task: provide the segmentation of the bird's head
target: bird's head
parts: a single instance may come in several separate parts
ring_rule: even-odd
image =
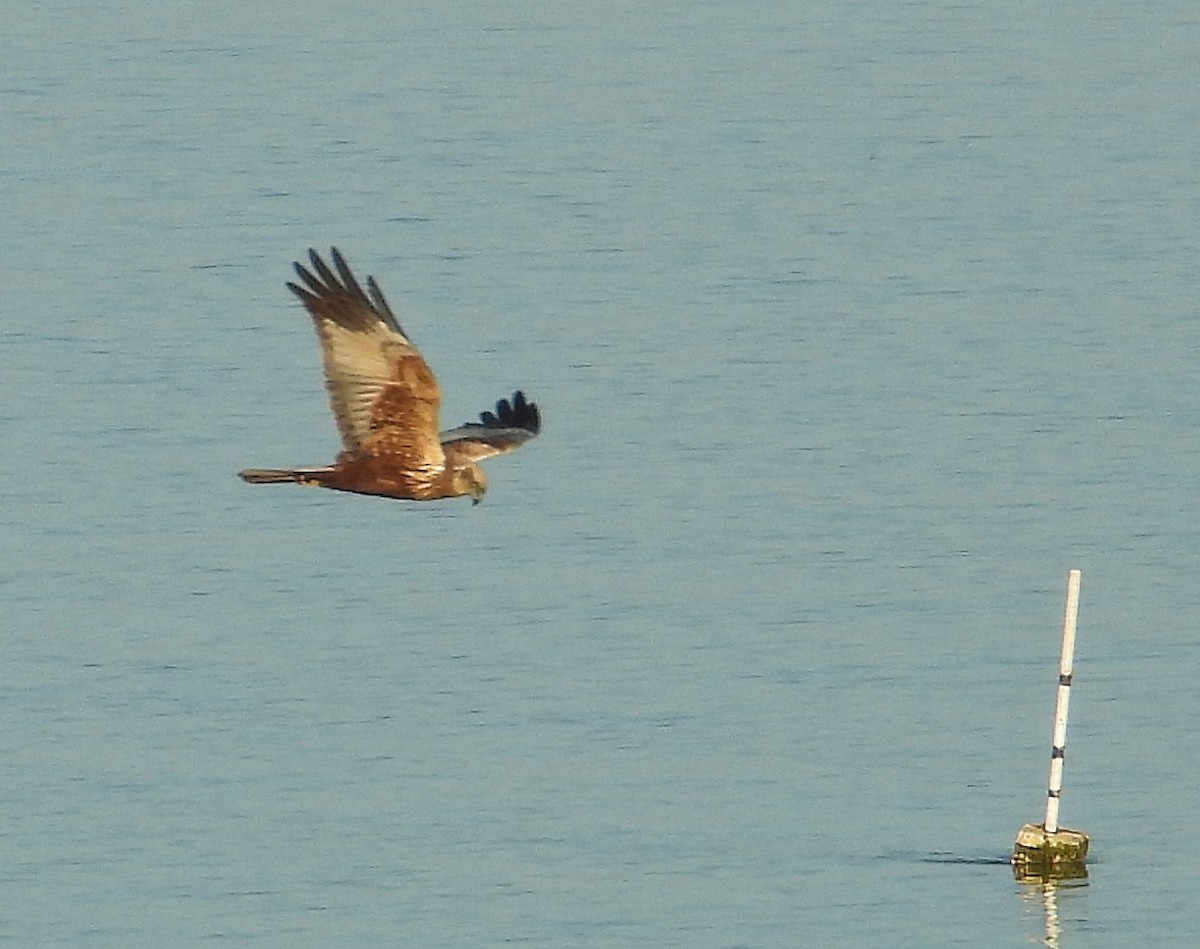
[[[487,491],[487,478],[482,468],[477,464],[472,464],[464,468],[460,469],[456,472],[456,486],[462,495],[469,495],[472,499],[473,505],[480,503]]]

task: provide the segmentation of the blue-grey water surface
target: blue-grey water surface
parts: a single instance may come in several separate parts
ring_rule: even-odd
[[[16,3],[0,40],[2,518],[5,659],[0,695],[0,942],[35,945],[858,947],[1199,945],[1195,723],[1200,636],[1199,288],[1200,18],[1192,0],[1039,3],[535,2],[51,3]],[[310,323],[283,287],[292,259],[333,243],[379,281],[441,378],[448,426],[521,386],[543,406],[544,436],[492,464],[488,501],[421,505],[237,481],[239,467],[326,463],[337,450]],[[1016,883],[1004,862],[1020,824],[1041,820],[1065,574],[1084,571],[1063,822],[1093,836],[1089,881],[1050,892]]]

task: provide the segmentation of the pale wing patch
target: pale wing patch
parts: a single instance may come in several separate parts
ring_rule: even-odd
[[[356,450],[371,431],[372,410],[385,388],[394,382],[396,351],[415,352],[412,345],[379,322],[366,331],[351,330],[323,318],[319,323],[327,387],[345,450]]]
[[[534,437],[534,433],[521,429],[500,429],[481,434],[477,432],[472,434],[464,434],[441,442],[449,467],[462,467],[498,455],[509,453]]]

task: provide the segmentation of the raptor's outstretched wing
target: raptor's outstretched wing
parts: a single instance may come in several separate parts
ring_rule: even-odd
[[[440,391],[432,370],[401,328],[376,282],[369,277],[365,293],[336,247],[330,254],[336,274],[313,249],[309,254],[311,270],[298,263],[294,267],[303,285],[288,282],[288,287],[301,300],[312,317],[320,340],[328,394],[346,453],[403,455],[410,464],[440,468],[444,460],[437,432]]]
[[[502,399],[497,402],[495,412],[486,411],[481,413],[479,422],[468,423],[439,435],[448,465],[458,467],[512,451],[538,434],[541,426],[540,415],[536,403],[528,402],[521,391],[516,391],[511,400]]]

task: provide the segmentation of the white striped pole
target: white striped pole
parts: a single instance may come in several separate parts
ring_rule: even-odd
[[[1073,569],[1068,572],[1067,594],[1064,616],[1059,676],[1052,743],[1052,749],[1044,827],[1044,832],[1048,835],[1058,833],[1058,816],[1062,787],[1068,713],[1081,579],[1081,570]]]

